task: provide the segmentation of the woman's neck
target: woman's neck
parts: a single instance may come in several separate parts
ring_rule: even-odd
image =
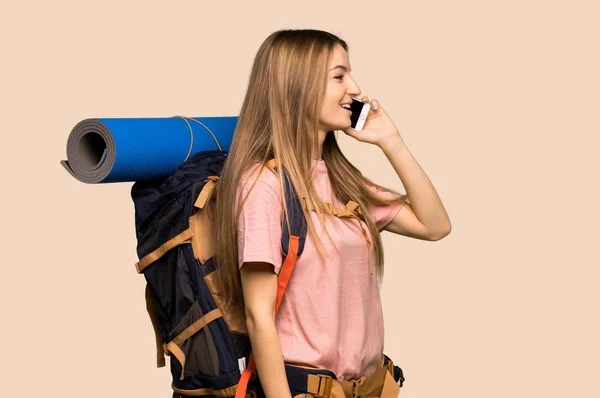
[[[317,156],[318,156],[316,160],[322,160],[322,154],[323,144],[325,139],[328,132],[323,130],[319,129],[318,134],[318,152]]]

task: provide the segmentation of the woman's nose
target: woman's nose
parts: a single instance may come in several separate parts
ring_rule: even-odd
[[[360,88],[356,82],[353,86],[349,87],[348,92],[347,90],[348,94],[349,94],[353,96],[359,96],[361,92]]]

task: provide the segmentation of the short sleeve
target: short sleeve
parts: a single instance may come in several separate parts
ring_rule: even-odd
[[[381,206],[374,206],[368,210],[371,217],[374,221],[378,230],[381,231],[395,218],[404,205],[402,202],[398,204],[393,204]],[[388,199],[398,198],[400,196],[394,193],[384,190],[380,190],[373,186],[369,186],[368,188],[379,196]]]
[[[258,178],[253,174],[248,178],[243,178],[237,190],[236,205],[247,196],[246,201],[243,205],[237,226],[238,242],[238,264],[241,269],[244,262],[266,262],[273,265],[275,274],[279,274],[282,264],[281,237],[282,232],[281,219],[282,209],[280,189],[277,178],[270,170],[264,169]]]

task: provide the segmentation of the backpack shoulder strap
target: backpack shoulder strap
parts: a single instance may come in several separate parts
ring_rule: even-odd
[[[295,191],[288,178],[285,169],[283,169],[286,204],[288,208],[290,219],[290,231],[288,231],[286,218],[282,228],[282,249],[285,257],[278,278],[278,283],[277,296],[274,313],[277,314],[283,298],[284,294],[297,260],[303,248],[306,236],[306,221],[303,214],[301,204]],[[249,359],[248,366],[242,373],[236,392],[235,398],[244,398],[247,390],[247,386],[251,377],[256,371],[256,366],[253,353],[251,353]],[[276,159],[272,159],[265,165],[278,176],[276,169],[277,165]]]
[[[299,257],[303,251],[307,232],[307,226],[302,207],[302,203],[292,185],[285,168],[283,170],[286,204],[290,221],[290,227],[288,232],[288,220],[284,218],[282,229],[282,234],[281,247],[284,256],[289,256],[291,249],[290,243],[292,236],[298,237],[298,246],[296,255]],[[264,164],[277,176],[279,175],[277,171],[278,165],[277,159],[273,158]]]

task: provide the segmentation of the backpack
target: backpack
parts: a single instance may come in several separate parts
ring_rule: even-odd
[[[165,355],[169,355],[174,397],[198,396],[247,398],[256,396],[258,380],[246,324],[243,302],[227,307],[216,276],[216,257],[212,252],[212,242],[203,208],[209,200],[227,158],[227,152],[220,150],[210,150],[193,154],[169,177],[157,180],[135,182],[130,191],[134,203],[138,261],[135,269],[146,278],[146,306],[156,335],[157,367],[165,367]],[[275,312],[277,312],[297,258],[303,252],[307,229],[300,201],[284,170],[284,187],[290,222],[290,233],[284,216],[281,245],[284,257],[280,275]],[[362,216],[355,202],[350,201],[345,209],[336,209],[336,216],[358,218]],[[276,174],[277,162],[273,159],[266,164]]]

